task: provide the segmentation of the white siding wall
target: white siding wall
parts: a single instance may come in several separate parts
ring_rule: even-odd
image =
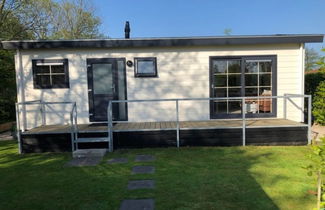
[[[159,78],[134,78],[134,68],[127,67],[127,93],[128,99],[144,99],[177,98],[209,97],[209,56],[261,55],[277,55],[277,94],[292,93],[303,94],[303,47],[297,44],[282,44],[280,45],[262,45],[211,47],[158,48],[112,49],[76,49],[34,50],[22,51],[23,82],[22,80],[25,97],[22,100],[21,93],[19,91],[18,101],[25,100],[27,101],[41,99],[45,101],[76,101],[78,108],[78,123],[89,123],[88,104],[87,79],[86,58],[125,58],[133,61],[133,57],[157,57],[158,74]],[[70,89],[34,89],[32,75],[32,59],[59,59],[64,58],[69,59]],[[169,102],[159,103],[128,104],[129,121],[142,121],[171,120],[175,119],[175,103]],[[201,119],[209,119],[209,102],[181,102],[180,107],[180,120]],[[68,123],[70,107],[64,106],[55,107],[47,115],[47,124],[62,123]],[[293,106],[288,104],[288,118],[299,122],[302,118],[301,113]],[[282,100],[278,100],[278,117],[283,117]],[[29,122],[40,117],[30,112],[27,116]],[[302,101],[296,99],[296,103],[301,107]],[[19,66],[16,59],[17,71]],[[27,126],[33,126],[34,122]]]

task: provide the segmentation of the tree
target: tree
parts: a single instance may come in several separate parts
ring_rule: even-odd
[[[15,74],[14,65],[13,54],[15,54],[11,51],[4,50],[0,50],[0,73],[1,77],[0,88],[0,122],[4,122],[9,121],[15,119],[15,106],[14,106],[16,99],[16,91]]]
[[[94,38],[104,36],[99,33],[100,19],[94,15],[95,13],[90,3],[84,0],[62,0],[58,1],[52,0],[0,0],[0,39],[7,40],[20,39],[66,39],[89,38]],[[0,75],[1,79],[0,86],[0,122],[14,120],[15,116],[16,87],[15,80],[14,51],[0,50]]]
[[[324,135],[321,139],[321,143],[318,145],[313,145],[312,144],[310,154],[309,152],[308,157],[311,161],[311,162],[306,168],[308,171],[308,175],[311,176],[315,175],[317,180],[317,209],[320,209],[325,207],[325,200],[324,187],[323,180],[324,182],[325,168],[325,137]]]
[[[103,35],[99,33],[99,28],[101,21],[99,17],[95,16],[95,10],[91,5],[91,1],[79,0],[63,0],[59,1],[51,0],[0,0],[0,27],[3,28],[2,25],[7,25],[14,19],[19,20],[21,28],[11,27],[15,25],[11,25],[2,31],[8,34],[3,36],[0,33],[2,39],[14,39],[16,34],[29,34],[29,37],[37,39],[67,39],[90,38],[94,38],[103,37]]]
[[[228,36],[231,35],[232,31],[232,29],[230,28],[225,28],[223,32],[225,36],[226,35]]]
[[[64,0],[62,4],[57,7],[57,12],[53,11],[51,12],[53,16],[52,18],[53,30],[54,28],[52,35],[49,37],[56,39],[66,39],[89,38],[96,38],[104,36],[99,33],[99,27],[101,23],[100,19],[92,14],[95,13],[93,8],[83,0],[74,0],[70,1]]]
[[[312,48],[306,48],[305,51],[305,71],[317,69],[318,67],[317,61],[320,59],[320,56],[318,52]]]
[[[0,50],[0,75],[1,79],[0,86],[0,122],[10,121],[15,119],[15,112],[16,90],[15,76],[14,55],[14,51],[4,50]],[[32,34],[27,31],[25,25],[21,24],[21,23],[16,13],[22,6],[24,2],[22,1],[10,1],[2,0],[0,3],[0,38],[9,40],[12,39],[28,39],[32,38]]]
[[[320,71],[325,73],[325,56],[324,56],[322,57],[321,57],[317,63],[318,66],[319,64],[319,67]],[[322,51],[325,52],[325,48],[323,48]]]

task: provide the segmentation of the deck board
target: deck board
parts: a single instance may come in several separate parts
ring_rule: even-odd
[[[176,128],[176,121],[169,121],[167,122],[139,122],[117,123],[113,125],[114,131],[120,132],[148,130],[171,130]],[[180,129],[210,129],[233,128],[242,128],[242,120],[211,120],[209,121],[180,121]],[[307,125],[305,124],[289,120],[281,119],[247,119],[246,124],[247,128],[262,127],[304,127]],[[70,125],[47,125],[34,128],[27,131],[23,132],[23,134],[47,134],[70,133],[71,131]],[[78,124],[78,128],[80,133],[107,132],[108,129],[106,125],[100,124]]]

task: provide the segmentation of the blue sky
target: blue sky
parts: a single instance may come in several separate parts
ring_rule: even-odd
[[[250,35],[273,34],[304,34],[317,33],[325,34],[325,0],[209,0],[138,0],[93,0],[97,14],[101,18],[103,23],[101,31],[113,38],[124,38],[124,24],[126,20],[130,21],[131,29],[131,37],[160,37],[195,36],[205,36],[224,35],[224,29],[228,28],[232,29],[232,35]],[[318,50],[325,45],[323,42],[322,44],[314,44],[310,46]]]

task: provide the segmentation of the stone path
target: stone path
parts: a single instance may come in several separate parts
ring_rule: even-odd
[[[79,158],[74,158],[67,163],[66,166],[94,166],[100,163],[102,159],[102,157],[83,157]]]
[[[136,180],[132,181],[129,181],[128,184],[127,188],[128,190],[143,189],[153,189],[155,187],[155,183],[154,180]]]
[[[101,162],[107,150],[105,149],[80,149],[73,152],[73,159],[69,161],[66,165],[67,166],[73,167],[74,166],[95,166]]]
[[[151,174],[155,172],[155,168],[152,166],[134,166],[132,169],[132,174]]]
[[[154,208],[154,200],[152,199],[131,199],[127,200],[123,200],[120,207],[120,210],[153,210]]]
[[[155,159],[155,157],[151,155],[137,155],[135,159],[135,162],[145,162],[154,161]]]
[[[120,206],[120,210],[153,210],[154,208],[154,199],[150,198],[146,199],[127,199],[123,200]],[[129,190],[146,189],[154,189],[155,187],[155,182],[156,181],[148,179],[150,180],[130,180],[128,183],[127,189]],[[151,174],[155,173],[155,167],[153,166],[144,166],[138,165],[140,166],[134,166],[132,169],[132,174]],[[137,155],[135,159],[135,162],[145,162],[154,161],[155,157],[151,155]],[[118,159],[113,159],[109,161],[110,164],[115,163],[125,163],[125,158],[116,158]]]
[[[110,164],[119,163],[127,163],[128,161],[128,159],[126,158],[115,158],[108,160],[109,165]]]

